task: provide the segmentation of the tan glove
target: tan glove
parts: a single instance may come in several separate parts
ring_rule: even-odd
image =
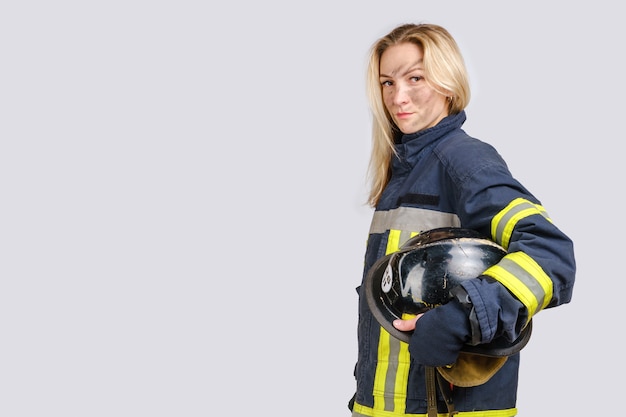
[[[456,386],[463,387],[470,387],[480,385],[486,382],[503,366],[507,359],[507,356],[497,357],[487,356],[463,352],[460,352],[457,360],[454,364],[441,367],[436,367],[440,374],[449,382]]]

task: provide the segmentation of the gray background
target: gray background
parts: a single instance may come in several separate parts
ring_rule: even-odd
[[[407,1],[238,1],[227,2],[114,0],[105,2],[56,1],[4,2],[0,8],[0,416],[348,416],[346,404],[355,389],[352,374],[356,353],[356,295],[371,212],[365,205],[365,171],[369,154],[370,122],[363,85],[367,51],[374,40],[401,22],[430,22],[445,25],[458,40],[470,71],[473,94],[465,127],[469,133],[494,145],[506,159],[513,173],[542,201],[554,221],[574,239],[578,263],[577,282],[572,303],[536,316],[533,338],[523,353],[519,394],[519,416],[564,415],[608,409],[621,401],[620,385],[605,380],[622,373],[622,199],[624,171],[621,151],[625,65],[622,57],[625,32],[619,4],[605,0],[591,2]]]

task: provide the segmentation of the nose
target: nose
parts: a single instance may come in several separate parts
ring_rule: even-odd
[[[395,105],[401,106],[407,103],[408,103],[408,95],[407,88],[404,86],[400,84],[396,84],[396,88],[392,91],[392,100]]]

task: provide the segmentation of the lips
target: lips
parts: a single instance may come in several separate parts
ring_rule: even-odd
[[[399,119],[403,119],[408,117],[413,113],[401,112],[400,113],[396,113],[396,117]]]

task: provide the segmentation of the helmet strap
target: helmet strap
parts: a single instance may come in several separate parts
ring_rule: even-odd
[[[459,413],[454,410],[454,405],[452,399],[452,385],[443,379],[435,367],[425,366],[425,373],[427,396],[427,417],[437,417],[438,415],[436,391],[438,386],[447,406],[448,412],[448,416],[453,416]]]

